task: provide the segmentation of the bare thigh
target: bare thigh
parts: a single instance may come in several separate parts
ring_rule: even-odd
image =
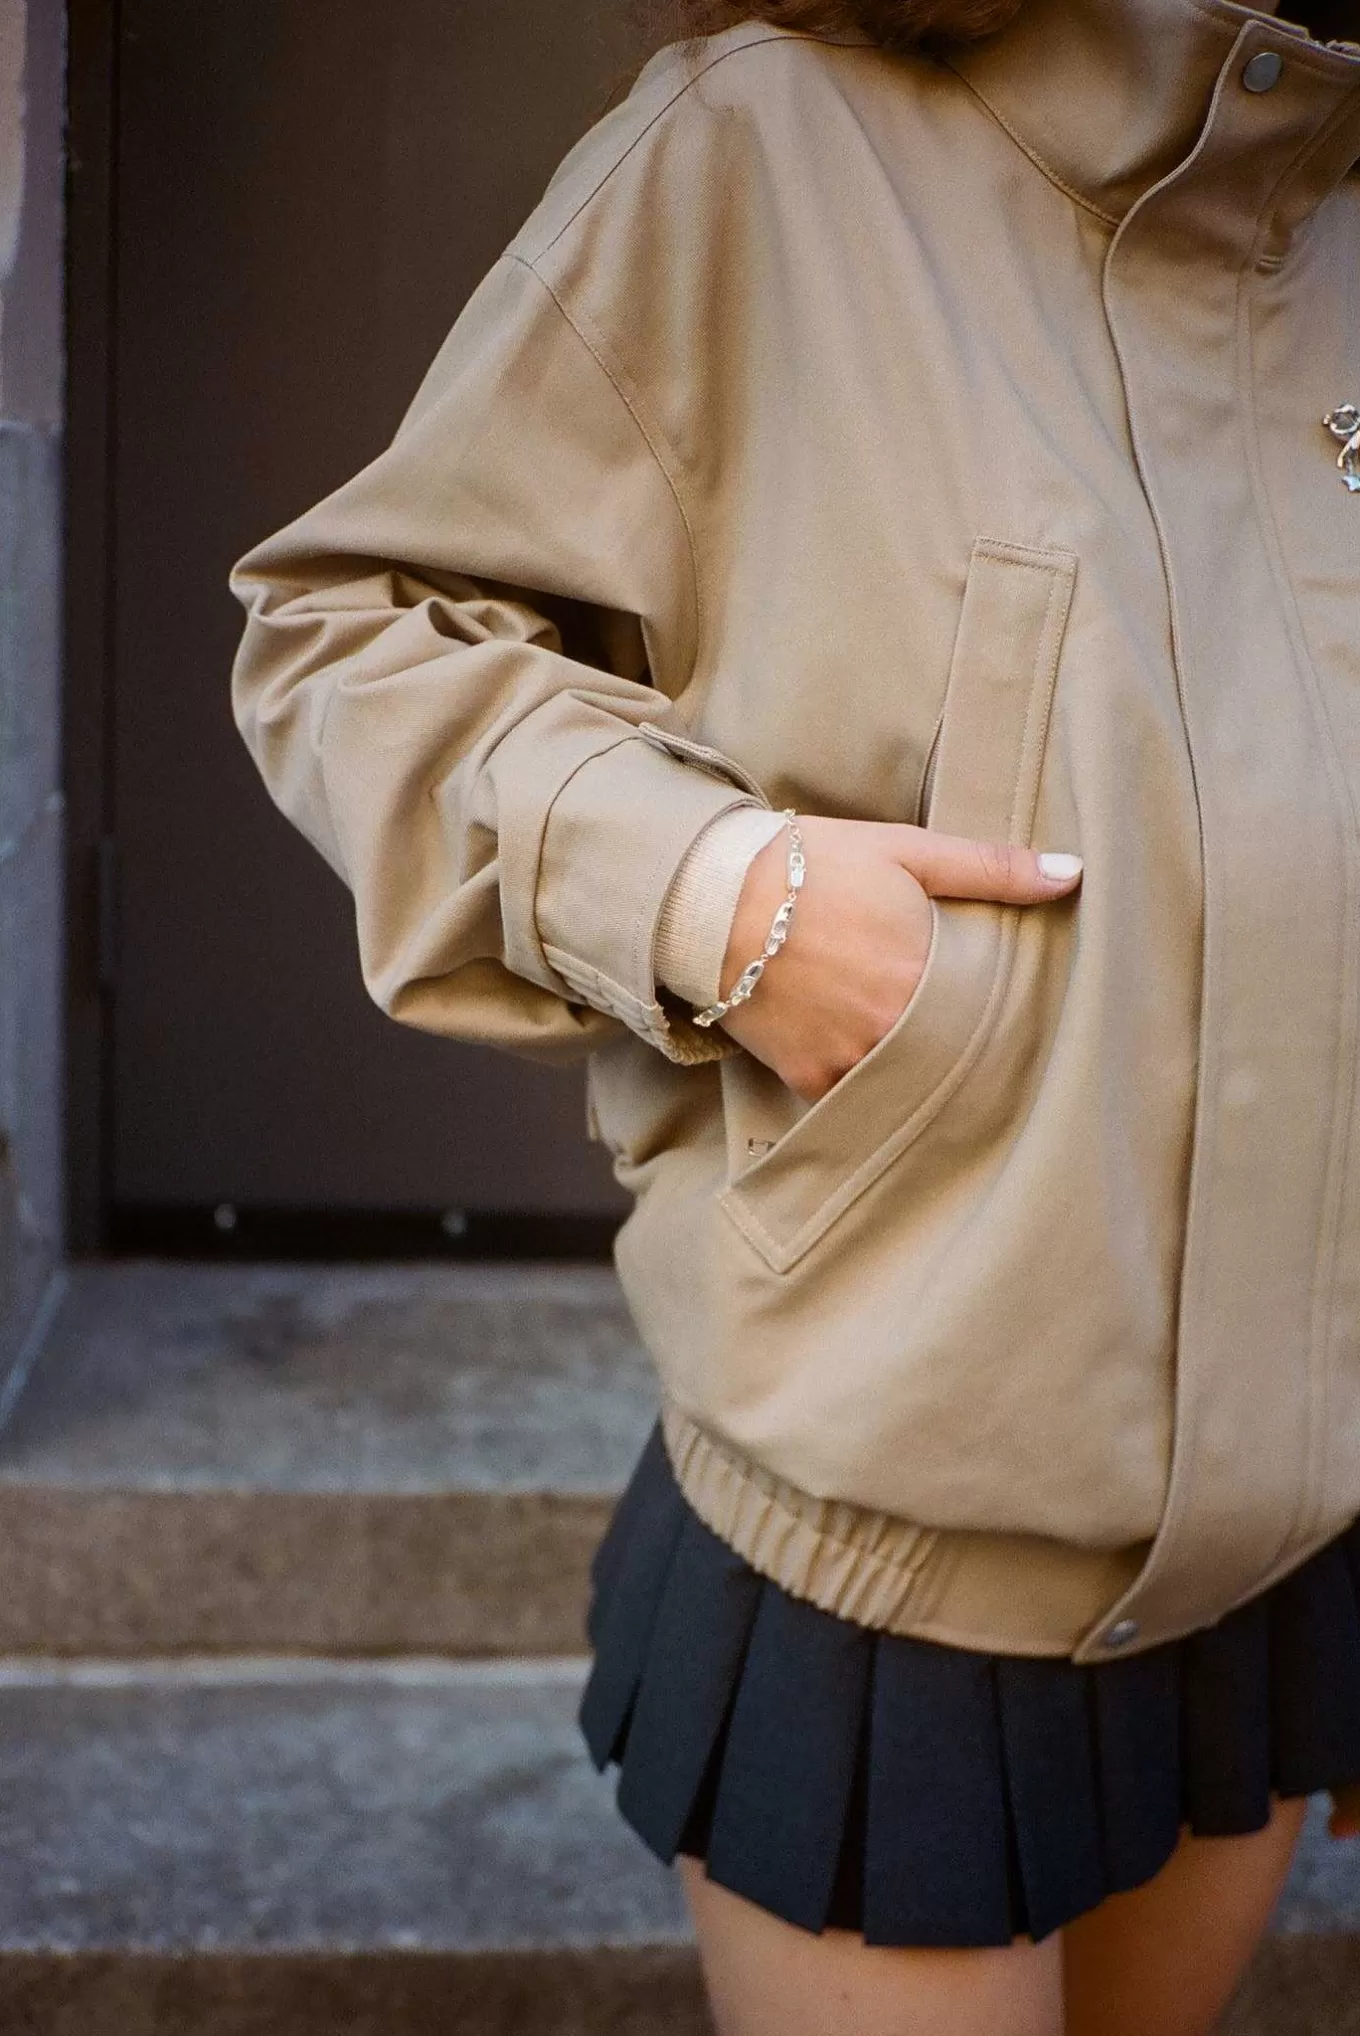
[[[1264,1931],[1292,1859],[1304,1813],[1302,1801],[1279,1803],[1265,1831],[1240,1838],[1185,1838],[1162,1872],[1144,1886],[1110,1899],[1063,1932],[1068,2036],[1209,2036],[1231,1998]]]
[[[996,1950],[902,1950],[865,1946],[861,1935],[846,1931],[806,1932],[707,1880],[702,1864],[683,1856],[677,1861],[694,1922],[718,2036],[1062,2036],[1062,1945],[1056,1936],[1037,1946],[1024,1942]]]

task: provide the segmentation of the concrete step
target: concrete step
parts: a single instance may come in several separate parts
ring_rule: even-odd
[[[1356,2036],[1360,2029],[1360,1940],[1338,1936],[1276,1935],[1266,1942],[1235,2005],[1223,2022],[1221,2036]]]
[[[610,1781],[591,1770],[574,1725],[583,1665],[574,1661],[338,1665],[259,1660],[144,1664],[12,1662],[0,1669],[0,1790],[7,1840],[0,1852],[0,2028],[62,2036],[427,2036],[707,2036],[702,1989],[677,1886],[617,1818]],[[1316,1814],[1272,1936],[1225,2036],[1360,2036],[1360,1866],[1355,1849],[1329,1843]]]
[[[550,1654],[581,1650],[586,1564],[655,1413],[655,1387],[610,1268],[587,1266],[259,1266],[127,1261],[78,1266],[33,1372],[0,1438],[0,1653],[135,1655],[211,1652]]]
[[[0,1670],[0,1790],[7,1838],[0,1852],[0,2028],[61,2036],[380,2036],[430,2031],[485,2036],[703,2036],[703,1997],[676,1884],[616,1817],[609,1787],[585,1759],[574,1722],[582,1663],[483,1664],[428,1661],[378,1666],[245,1660],[148,1664],[11,1664]]]

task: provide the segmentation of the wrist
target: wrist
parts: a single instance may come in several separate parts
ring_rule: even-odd
[[[734,979],[715,1003],[695,1014],[694,1023],[701,1027],[710,1026],[726,1016],[731,1009],[745,1002],[755,991],[767,966],[782,951],[805,878],[804,844],[796,813],[787,808],[780,816],[784,825],[784,890],[774,909],[757,951],[740,966]],[[741,912],[743,924],[747,915]]]
[[[787,844],[783,827],[751,859],[737,899],[720,972],[719,997],[726,998],[743,970],[763,944],[778,905],[785,893]]]
[[[720,998],[723,962],[739,897],[753,858],[770,841],[784,832],[781,815],[754,803],[733,808],[709,824],[693,845],[672,881],[658,924],[654,961],[657,982],[696,1008],[704,1008]]]

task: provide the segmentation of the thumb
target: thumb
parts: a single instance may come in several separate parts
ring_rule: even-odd
[[[1040,852],[1014,844],[979,840],[904,824],[896,827],[895,858],[931,895],[1021,904],[1045,902],[1073,891],[1082,875],[1082,858],[1065,852]]]

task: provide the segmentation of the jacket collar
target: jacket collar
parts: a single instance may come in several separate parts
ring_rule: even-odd
[[[1261,51],[1276,50],[1290,67],[1290,92],[1260,95],[1262,147],[1278,147],[1283,171],[1310,137],[1300,129],[1328,130],[1329,144],[1319,149],[1300,189],[1296,175],[1291,187],[1295,221],[1322,200],[1360,156],[1360,45],[1322,45],[1268,6],[1252,9],[1226,0],[1026,0],[1014,20],[1000,33],[952,52],[947,60],[1043,171],[1090,208],[1114,223],[1151,187],[1187,158],[1202,133],[1219,81]]]

